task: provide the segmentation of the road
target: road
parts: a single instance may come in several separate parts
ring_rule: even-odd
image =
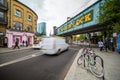
[[[0,54],[0,64],[10,61],[23,57],[34,54],[41,53],[40,50],[26,49],[24,50],[14,51],[10,52],[6,52],[2,54]]]
[[[43,54],[39,53],[40,55],[32,57],[18,61],[19,62],[11,63],[11,64],[0,67],[0,80],[64,80],[64,78],[72,63],[75,57],[79,50],[79,47],[75,48],[73,47],[68,50],[69,51],[64,52],[58,56],[54,55],[55,56],[45,55],[41,55]],[[37,50],[28,51],[30,50],[25,50],[25,53],[23,53],[24,55],[27,51],[28,53],[26,54],[32,54],[36,52],[38,55],[37,51],[38,52]]]

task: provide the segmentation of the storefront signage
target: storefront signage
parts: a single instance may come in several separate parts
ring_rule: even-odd
[[[87,13],[77,18],[70,21],[65,25],[64,25],[59,28],[60,30],[60,32],[62,32],[72,28],[75,28],[81,25],[91,21],[93,20],[93,10],[92,10]]]

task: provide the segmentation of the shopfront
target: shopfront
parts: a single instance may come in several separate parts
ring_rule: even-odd
[[[4,35],[1,31],[0,33],[0,47],[3,47],[4,45]]]
[[[23,32],[19,32],[11,30],[6,30],[6,36],[8,39],[8,47],[13,47],[15,44],[16,39],[18,39],[19,43],[19,46],[22,46],[22,42],[25,41],[26,42],[27,40],[28,44],[28,45],[32,45],[34,41],[33,42],[34,34],[35,33]]]

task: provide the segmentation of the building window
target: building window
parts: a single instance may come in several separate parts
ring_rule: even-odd
[[[28,20],[31,21],[32,21],[32,17],[29,15],[28,16]]]
[[[37,29],[35,27],[34,32],[35,33],[37,33]]]
[[[33,26],[28,25],[30,26],[27,26],[27,31],[31,31],[32,27]]]
[[[14,27],[13,29],[18,30],[23,30],[22,25],[23,24],[19,22],[15,22],[13,23]]]
[[[20,10],[16,9],[15,10],[15,15],[19,17],[22,17],[22,14]]]
[[[37,20],[34,20],[35,25],[37,25]]]
[[[4,6],[4,1],[6,0],[0,0],[0,4],[3,4]]]
[[[0,12],[0,21],[3,21],[4,19],[4,12]]]

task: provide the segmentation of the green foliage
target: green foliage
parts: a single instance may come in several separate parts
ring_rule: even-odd
[[[99,31],[98,36],[102,36],[103,34],[104,33],[100,32]]]
[[[100,12],[99,21],[101,23],[107,23],[107,29],[111,34],[114,30],[116,32],[120,32],[120,0],[104,0],[100,8]]]
[[[79,40],[84,39],[85,39],[85,34],[81,34],[80,33]]]
[[[113,29],[118,33],[120,33],[120,22],[118,23],[114,23],[114,25]]]

